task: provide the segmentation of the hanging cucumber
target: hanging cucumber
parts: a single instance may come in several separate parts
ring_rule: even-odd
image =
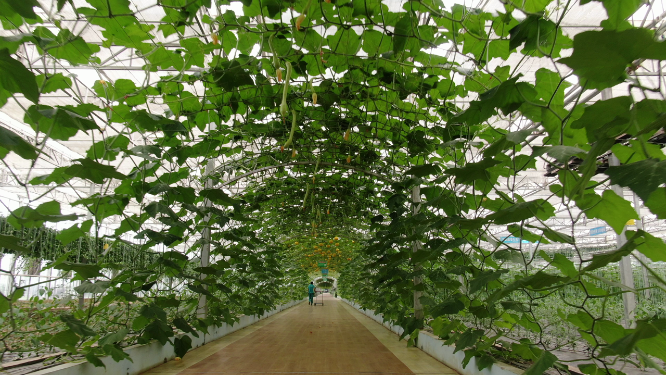
[[[309,193],[310,188],[309,184],[306,184],[306,192],[303,200],[303,204],[302,208],[304,211],[307,201],[307,200]]]
[[[286,75],[284,84],[282,101],[280,105],[280,112],[283,118],[286,117],[288,109],[287,102],[286,100],[289,88],[289,83],[291,75],[292,68],[290,63],[288,60],[286,63]]]
[[[312,179],[313,185],[315,182],[315,177],[318,171],[320,161],[321,157],[321,153],[320,153],[317,158],[317,161],[315,167],[314,173]]]
[[[303,21],[305,20],[307,12],[308,12],[312,2],[312,0],[309,0],[301,15],[297,18],[296,23],[295,23],[297,31],[300,31],[300,28]]]
[[[269,45],[272,55],[274,69],[275,69],[278,82],[282,82],[282,72],[277,54],[273,45],[273,40],[276,34],[272,34],[269,38]]]
[[[297,120],[296,111],[292,109],[292,125],[289,137],[285,144],[281,147],[281,152],[292,144],[295,130],[297,127]]]

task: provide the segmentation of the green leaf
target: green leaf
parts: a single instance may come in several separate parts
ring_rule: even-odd
[[[7,49],[0,49],[0,73],[0,90],[5,90],[11,93],[23,93],[27,99],[36,104],[39,100],[39,88],[37,84],[35,75],[31,72],[21,63],[11,57]],[[7,99],[0,101],[0,105],[4,105]],[[5,96],[0,92],[0,98]],[[27,2],[32,2],[35,0],[30,0]]]
[[[619,262],[622,258],[630,254],[636,248],[636,244],[633,238],[628,238],[628,241],[623,246],[616,250],[608,252],[593,255],[589,265],[587,265],[583,270],[587,272],[595,270],[605,266],[611,263]]]
[[[557,73],[544,68],[542,68],[536,71],[536,82],[535,89],[539,98],[550,105],[564,106],[564,91],[571,85],[566,81]]]
[[[33,8],[37,7],[41,9],[41,5],[35,0],[16,1],[12,0],[3,0],[1,3],[3,8],[10,10],[16,13],[22,17],[30,19],[34,19],[38,18]]]
[[[96,281],[94,284],[88,281],[84,281],[78,286],[74,288],[76,292],[81,294],[86,293],[99,294],[105,292],[109,288],[111,283],[108,281]]]
[[[435,174],[441,173],[441,170],[439,166],[431,164],[424,164],[426,165],[414,166],[404,173],[408,175],[413,175],[417,177],[423,177]]]
[[[568,277],[573,278],[577,276],[578,272],[573,262],[561,254],[555,254],[555,255],[551,264],[557,268],[565,275]]]
[[[632,98],[627,96],[621,96],[599,101],[586,108],[582,116],[571,124],[571,129],[585,129],[589,141],[592,142],[606,138],[615,138],[624,133],[629,125],[631,115],[630,110],[632,103]]]
[[[549,203],[542,199],[537,199],[537,200],[515,204],[507,208],[498,211],[485,217],[490,220],[493,220],[495,224],[507,224],[528,219],[535,216],[543,220],[547,219],[555,214],[555,208]]]
[[[67,215],[61,215],[60,203],[55,201],[51,201],[40,204],[36,209],[27,206],[21,207],[13,211],[7,219],[7,222],[17,229],[21,229],[22,227],[31,228],[41,227],[46,222],[51,222],[72,221],[77,219],[78,215],[73,214]]]
[[[27,255],[29,251],[29,249],[21,245],[21,240],[16,237],[8,235],[0,235],[0,248],[3,248]]]
[[[644,202],[645,206],[649,208],[652,213],[656,215],[660,219],[666,219],[666,188],[659,188],[651,194],[649,199]]]
[[[158,341],[163,345],[166,345],[167,342],[169,342],[169,338],[174,336],[173,332],[170,326],[165,323],[161,320],[154,320],[148,324],[145,328],[144,335],[148,338],[154,339]]]
[[[119,172],[112,166],[104,165],[90,159],[79,159],[73,160],[79,164],[74,164],[64,170],[64,173],[72,177],[76,177],[86,179],[98,184],[104,183],[104,180],[109,178],[121,180],[125,179],[127,177]]]
[[[195,337],[199,337],[197,332],[193,329],[185,319],[181,317],[176,317],[173,321],[174,326],[184,332],[193,334]]]
[[[454,123],[464,123],[468,125],[475,125],[487,120],[497,113],[498,108],[506,115],[519,109],[524,102],[535,100],[536,92],[532,85],[525,82],[517,82],[521,75],[518,75],[481,94],[478,100],[470,102],[470,106],[463,113],[453,117],[450,121]]]
[[[562,27],[558,28],[554,22],[537,15],[530,15],[509,31],[510,35],[509,49],[513,50],[525,43],[522,49],[523,54],[541,57],[547,55],[554,57],[559,57],[561,49],[570,48],[571,40],[562,33]]]
[[[575,74],[587,82],[586,87],[591,88],[602,89],[610,87],[620,83],[626,78],[625,70],[637,59],[649,59],[662,60],[666,59],[666,43],[656,41],[652,30],[641,28],[632,28],[627,30],[619,31],[606,30],[596,31],[587,31],[577,34],[574,38],[574,50],[572,56],[558,60],[559,62],[567,65],[573,69]]]
[[[64,314],[59,317],[72,331],[82,337],[87,337],[96,335],[95,331],[94,331],[83,322],[77,319],[72,315],[68,314]]]
[[[41,339],[49,344],[65,350],[69,352],[76,352],[76,345],[79,341],[79,336],[71,329],[66,329],[68,330],[61,331],[50,337],[44,335]]]
[[[103,346],[111,344],[119,343],[123,341],[129,332],[129,330],[125,328],[122,328],[117,331],[112,333],[110,333],[101,338],[98,342],[99,346]]]
[[[557,362],[558,358],[553,354],[548,351],[543,351],[540,356],[522,375],[540,375],[545,373],[545,371],[551,367]]]
[[[413,24],[413,17],[412,12],[406,12],[400,19],[395,26],[395,29],[393,39],[393,51],[396,55],[400,52],[404,51],[407,41],[412,34]]]
[[[102,348],[106,354],[111,356],[114,361],[119,362],[126,359],[130,361],[130,362],[134,362],[133,361],[128,353],[124,352],[121,347],[117,345],[107,344],[102,347]]]
[[[225,90],[230,91],[237,87],[246,86],[254,86],[254,81],[250,75],[236,59],[231,61],[223,62],[219,63],[218,67],[212,70],[213,83],[220,87],[224,88]]]
[[[187,352],[192,348],[192,339],[188,335],[184,335],[182,336],[174,339],[174,353],[179,357],[184,357]]]
[[[491,175],[488,169],[502,162],[492,159],[483,159],[482,161],[475,163],[467,163],[463,168],[450,168],[445,170],[444,173],[455,176],[455,183],[464,184],[470,184],[477,180],[486,181],[490,181]]]
[[[364,52],[371,56],[381,55],[390,51],[392,47],[391,38],[387,35],[381,32],[374,30],[365,30],[362,35],[362,48]]]
[[[80,227],[76,224],[69,228],[61,231],[56,235],[56,239],[64,245],[66,245],[88,234],[92,225],[92,220],[89,220],[82,222]]]
[[[85,280],[100,276],[103,277],[105,276],[100,272],[102,268],[98,265],[87,264],[66,262],[63,262],[53,267],[64,271],[73,271],[77,273],[77,277],[72,280]]]
[[[361,37],[355,32],[353,28],[339,28],[335,34],[329,35],[326,39],[331,49],[337,54],[355,55],[359,50],[361,46]],[[334,63],[333,59],[338,57],[332,54],[329,58],[329,63]]]
[[[63,91],[72,87],[72,80],[61,73],[57,73],[53,75],[49,75],[48,78],[43,74],[36,76],[36,81],[41,90],[42,94],[55,92],[58,90],[63,90]]]
[[[106,366],[105,365],[93,351],[88,352],[85,357],[87,361],[91,363],[96,367],[101,367],[106,368]]]
[[[636,249],[653,261],[657,262],[660,261],[666,261],[666,243],[661,239],[641,230],[635,231],[626,231],[627,238],[632,238],[636,243]]]
[[[122,151],[126,151],[130,142],[129,138],[123,135],[107,137],[105,140],[94,143],[87,152],[86,156],[91,159],[112,161],[117,159],[118,154]]]
[[[528,224],[525,226],[532,228],[542,230],[544,235],[550,240],[556,242],[563,243],[574,244],[575,240],[572,236],[559,232],[553,230],[547,227],[541,227]]]
[[[445,315],[456,314],[461,311],[465,309],[465,304],[459,299],[453,298],[439,304],[431,308],[431,314],[433,318],[437,318],[438,316]]]
[[[474,345],[482,338],[485,332],[481,329],[477,329],[469,328],[462,334],[455,344],[455,348],[454,353],[458,351]]]
[[[543,12],[548,5],[553,1],[551,0],[509,0],[513,5],[529,13],[538,13]]]
[[[469,292],[474,293],[480,290],[486,286],[491,282],[498,279],[505,273],[510,272],[503,268],[502,270],[488,271],[484,271],[470,281],[470,288]]]
[[[239,204],[240,202],[228,196],[225,192],[220,189],[205,189],[200,192],[200,196],[201,196],[210,200],[213,202],[227,206],[233,206]]]
[[[43,105],[34,105],[29,108],[24,117],[24,121],[29,124],[36,132],[41,133],[48,134],[50,138],[58,140],[68,140],[80,131],[87,133],[88,130],[100,130],[94,121],[79,114],[73,111],[79,108],[55,108]]]
[[[4,159],[7,154],[12,151],[24,159],[29,159],[33,160],[37,158],[39,151],[38,149],[26,141],[21,137],[12,131],[0,126],[0,159]]]
[[[610,167],[604,172],[611,177],[611,183],[619,185],[623,187],[628,187],[638,195],[642,200],[647,201],[652,193],[661,185],[666,183],[666,161],[661,161],[657,159],[648,159],[625,165],[615,166]]]
[[[630,202],[620,197],[611,190],[605,190],[600,198],[597,194],[587,194],[575,202],[581,210],[585,211],[585,215],[589,218],[597,218],[603,220],[614,229],[616,233],[620,234],[629,220],[639,218],[636,212]]]
[[[625,21],[632,15],[644,4],[644,0],[627,0],[623,1],[605,0],[601,0],[606,10],[608,16],[607,20],[602,21],[601,25],[606,29],[623,29],[630,28],[632,25]]]
[[[75,36],[69,29],[60,29],[58,35],[54,36],[47,28],[38,27],[35,31],[35,36],[41,39],[40,47],[46,52],[55,58],[65,60],[74,65],[87,64],[91,62],[92,55],[100,51],[100,47],[94,44],[88,44],[81,36]],[[49,43],[45,43],[48,39]]]

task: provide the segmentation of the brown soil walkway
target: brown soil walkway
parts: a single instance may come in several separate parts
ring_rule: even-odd
[[[397,337],[378,324],[354,310],[343,302],[337,300],[326,294],[324,306],[313,306],[303,303],[188,353],[182,361],[172,361],[144,373],[145,375],[170,374],[238,374],[242,373],[265,374],[291,374],[295,373],[340,374],[373,373],[371,374],[456,374],[452,370],[415,348],[407,348],[405,342],[398,342]]]

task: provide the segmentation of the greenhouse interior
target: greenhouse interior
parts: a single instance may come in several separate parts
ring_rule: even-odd
[[[361,374],[666,374],[666,66],[666,2],[662,0],[0,0],[0,374]]]

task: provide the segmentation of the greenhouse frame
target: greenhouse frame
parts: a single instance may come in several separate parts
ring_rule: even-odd
[[[141,363],[131,348],[152,345],[184,363],[214,338],[261,321],[311,324],[294,316],[301,311],[368,315],[398,334],[401,347],[421,349],[459,374],[490,374],[510,366],[530,374],[666,374],[666,77],[666,1],[655,0],[0,0],[0,374],[49,373],[79,362],[95,373],[113,373],[111,363]],[[320,311],[305,302],[311,281],[324,302]],[[429,352],[426,339],[451,352],[450,360]],[[337,373],[324,365],[318,372]]]

